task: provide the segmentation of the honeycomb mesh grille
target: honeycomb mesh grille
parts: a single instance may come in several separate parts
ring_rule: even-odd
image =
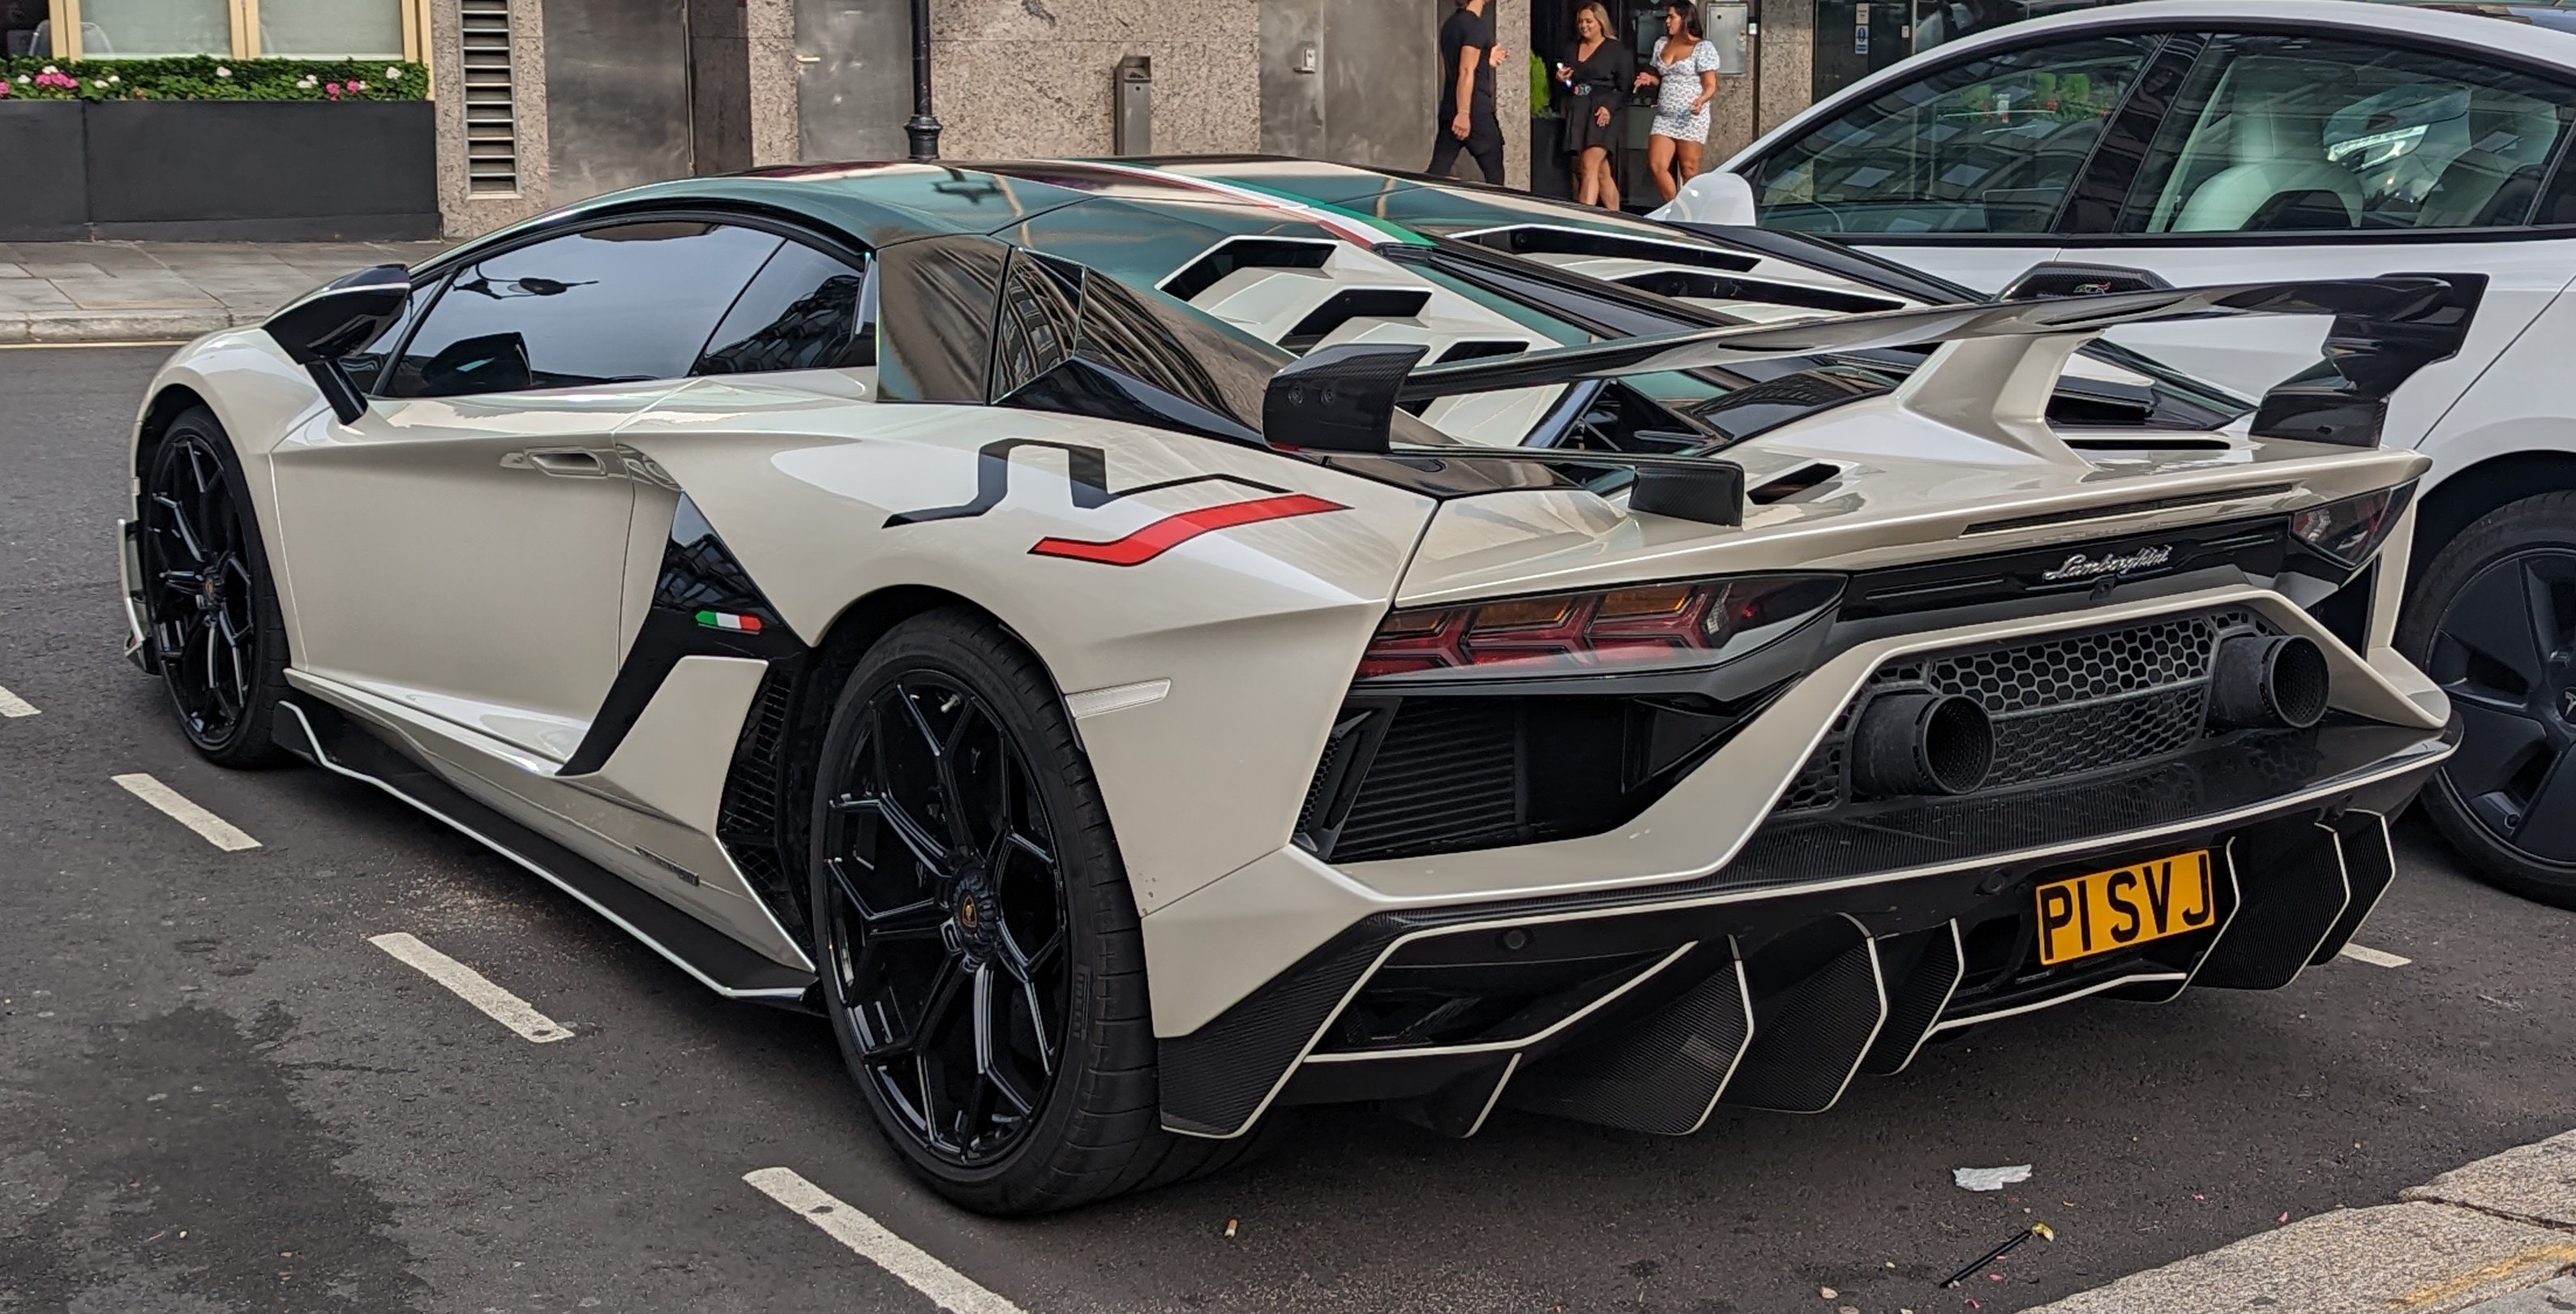
[[[2214,617],[2174,619],[2136,627],[2031,644],[1935,657],[1924,664],[1921,680],[1936,692],[1976,697],[1997,718],[2205,679],[2218,632]]]
[[[1975,698],[1994,720],[1996,756],[1984,789],[2023,785],[2161,757],[2189,748],[2205,737],[2209,673],[2216,646],[2229,633],[2272,630],[2251,612],[2231,609],[2029,642],[1906,656],[1883,665],[1843,712],[1792,782],[1777,810],[1785,813],[1821,810],[1846,802],[1846,744],[1858,708],[1880,692],[1911,689]]]

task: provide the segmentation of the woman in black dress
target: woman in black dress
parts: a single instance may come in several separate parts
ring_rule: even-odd
[[[1621,205],[1613,168],[1621,130],[1619,109],[1637,73],[1632,52],[1614,38],[1607,10],[1597,2],[1584,4],[1576,16],[1577,40],[1572,64],[1560,63],[1556,70],[1559,83],[1567,89],[1565,136],[1576,200],[1614,210]]]

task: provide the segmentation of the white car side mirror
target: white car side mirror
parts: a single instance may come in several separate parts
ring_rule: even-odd
[[[1671,201],[1648,215],[1651,219],[1734,226],[1757,226],[1758,218],[1755,197],[1748,181],[1740,175],[1723,171],[1702,173],[1685,184]]]

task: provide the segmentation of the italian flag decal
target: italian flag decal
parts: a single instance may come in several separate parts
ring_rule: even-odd
[[[695,622],[704,627],[722,630],[749,633],[760,633],[763,627],[760,618],[752,615],[702,610],[695,613]]]

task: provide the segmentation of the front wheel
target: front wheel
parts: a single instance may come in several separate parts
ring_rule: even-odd
[[[885,1135],[934,1189],[967,1208],[994,1215],[1061,1209],[1219,1167],[1241,1151],[1237,1143],[1187,1140],[1160,1129],[1142,933],[1105,810],[1060,698],[1040,663],[997,626],[965,610],[941,610],[904,621],[863,657],[839,696],[822,746],[813,802],[810,894],[827,1010],[847,1064]]]
[[[244,479],[227,436],[211,411],[197,406],[174,418],[140,470],[139,549],[149,645],[179,726],[197,752],[219,766],[248,767],[272,764],[284,756],[269,737],[276,702],[287,692],[284,677],[288,656],[282,614]]]
[[[2576,908],[2576,493],[2558,492],[2515,501],[2479,519],[2443,547],[2415,579],[2397,637],[2398,648],[2444,688],[2462,725],[2463,742],[2421,797],[2430,819],[2487,881],[2530,898]]]

